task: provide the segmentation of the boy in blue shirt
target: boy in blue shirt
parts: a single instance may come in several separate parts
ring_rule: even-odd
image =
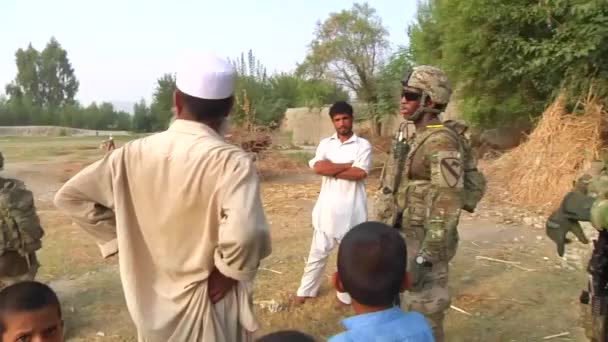
[[[423,315],[415,312],[404,312],[398,307],[393,306],[396,296],[407,289],[409,280],[406,272],[407,252],[405,241],[396,229],[379,222],[365,222],[354,227],[344,236],[338,251],[338,270],[333,276],[334,287],[340,292],[348,292],[352,299],[352,306],[357,315],[341,321],[348,331],[330,338],[329,342],[355,341],[400,342],[435,342],[431,328]]]

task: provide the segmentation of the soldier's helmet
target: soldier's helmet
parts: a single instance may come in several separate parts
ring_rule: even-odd
[[[415,66],[412,71],[403,78],[402,82],[403,86],[406,86],[420,89],[428,95],[432,101],[438,104],[447,105],[448,102],[452,93],[452,89],[450,85],[446,74],[440,69],[436,67],[427,65]]]

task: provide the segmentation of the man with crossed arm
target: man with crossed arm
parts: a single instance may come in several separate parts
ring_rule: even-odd
[[[321,284],[324,278],[323,274],[329,255],[338,245],[344,235],[354,226],[367,220],[367,206],[366,179],[372,164],[371,153],[372,149],[371,145],[367,140],[357,136],[353,131],[353,109],[347,102],[336,102],[328,111],[336,131],[332,136],[322,140],[317,148],[315,157],[309,161],[309,165],[315,173],[322,176],[322,185],[320,194],[312,213],[312,221],[314,230],[308,260],[305,267],[300,287],[294,300],[295,304],[303,304],[306,300],[317,296]],[[338,300],[344,305],[348,305],[352,302],[348,293],[337,293]]]

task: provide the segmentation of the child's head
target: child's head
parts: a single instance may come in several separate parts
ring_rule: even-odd
[[[258,342],[315,342],[315,339],[311,336],[295,330],[282,330],[284,331],[279,331],[263,336],[256,340]]]
[[[352,299],[359,304],[374,308],[389,307],[393,304],[395,297],[407,287],[406,267],[407,259],[407,251],[405,242],[397,230],[379,222],[365,222],[352,228],[343,238],[339,247],[337,267],[338,271],[334,276],[334,284],[338,291],[349,293]]]
[[[52,289],[46,285],[32,281],[20,282],[5,288],[0,293],[0,334],[2,342],[18,342],[25,341],[32,342],[63,341],[63,325],[60,304],[56,295]]]

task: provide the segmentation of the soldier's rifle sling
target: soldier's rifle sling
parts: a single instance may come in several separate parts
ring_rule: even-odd
[[[397,158],[397,163],[395,163],[395,169],[392,189],[394,195],[397,191],[400,185],[402,175],[405,164],[406,159],[409,152],[409,145],[405,140],[403,136],[403,128],[408,126],[406,121],[400,125],[398,133],[396,137],[396,142],[395,149],[394,153]]]

